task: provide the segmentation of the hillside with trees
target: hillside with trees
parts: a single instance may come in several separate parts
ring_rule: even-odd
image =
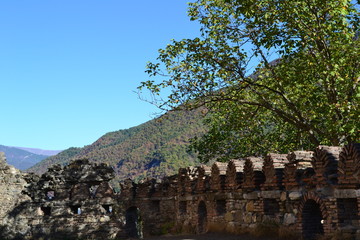
[[[188,147],[190,143],[191,138],[204,134],[206,129],[203,124],[203,112],[199,109],[195,111],[183,112],[170,112],[158,118],[129,129],[107,133],[92,144],[81,148],[70,148],[54,156],[48,158],[37,164],[27,171],[39,174],[45,172],[47,168],[54,164],[59,164],[64,165],[74,159],[87,158],[91,161],[99,162],[103,162],[113,166],[117,174],[117,179],[120,180],[128,178],[139,180],[149,177],[160,177],[173,174],[181,167],[198,164],[197,156],[189,151]]]

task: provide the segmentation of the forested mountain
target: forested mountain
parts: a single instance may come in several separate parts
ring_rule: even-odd
[[[0,152],[4,152],[7,159],[7,163],[17,168],[17,169],[24,170],[34,165],[44,159],[48,157],[48,156],[33,153],[15,147],[11,147],[0,145]]]
[[[201,110],[196,110],[187,112],[169,112],[158,118],[129,129],[107,133],[92,144],[81,148],[70,148],[54,156],[48,158],[37,164],[28,170],[41,174],[53,164],[60,164],[64,165],[73,159],[86,158],[92,161],[107,163],[115,168],[118,180],[129,178],[136,180],[140,180],[149,177],[161,177],[165,175],[173,174],[181,167],[198,164],[196,155],[187,151],[189,144],[189,139],[195,136],[200,136],[206,131],[202,121],[203,117]]]

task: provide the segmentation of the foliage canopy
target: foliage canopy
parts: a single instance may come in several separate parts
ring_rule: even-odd
[[[224,159],[252,154],[263,154],[269,151],[285,152],[297,148],[309,148],[321,144],[340,145],[348,142],[359,141],[360,92],[359,9],[359,2],[344,0],[296,0],[292,1],[276,0],[198,0],[189,4],[189,18],[201,24],[200,37],[193,39],[174,40],[163,49],[159,50],[158,62],[148,62],[147,71],[150,77],[162,77],[160,81],[150,80],[141,83],[139,89],[148,88],[153,96],[153,102],[163,110],[191,109],[203,106],[209,111],[207,122],[211,129],[201,138],[195,139],[193,145],[205,162],[213,158]],[[162,100],[163,89],[170,89],[169,96]]]

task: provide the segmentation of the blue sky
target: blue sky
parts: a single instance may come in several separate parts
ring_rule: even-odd
[[[8,0],[0,2],[0,138],[0,145],[28,147],[57,150],[73,147],[80,147],[90,144],[107,132],[133,127],[151,119],[158,110],[151,105],[138,99],[136,88],[140,82],[146,80],[148,76],[144,73],[146,62],[156,59],[158,49],[164,47],[172,39],[193,38],[199,34],[199,26],[187,17],[187,0],[145,0],[131,1],[109,0],[52,0]]]

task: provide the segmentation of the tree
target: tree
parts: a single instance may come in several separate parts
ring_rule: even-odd
[[[320,144],[339,145],[350,142],[359,141],[360,89],[359,12],[359,2],[340,0],[296,0],[292,1],[276,0],[198,0],[190,5],[188,13],[192,21],[199,21],[201,25],[201,38],[177,40],[159,50],[158,62],[148,62],[147,71],[150,77],[162,77],[160,81],[150,80],[141,83],[139,89],[148,88],[152,94],[154,103],[164,110],[192,109],[202,106],[208,110],[207,122],[210,126],[209,132],[199,139],[195,139],[193,146],[197,150],[204,161],[214,158],[229,158],[252,154],[263,154],[269,151],[285,152],[295,148],[309,148]],[[170,89],[168,96],[162,101],[163,89]]]

